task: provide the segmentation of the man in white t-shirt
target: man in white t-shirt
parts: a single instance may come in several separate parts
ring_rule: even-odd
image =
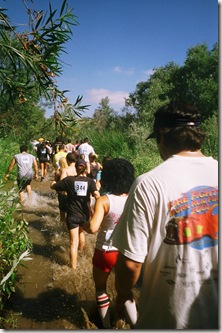
[[[11,172],[15,165],[17,165],[17,181],[19,192],[19,199],[20,203],[23,203],[24,199],[24,192],[26,191],[28,196],[30,196],[31,192],[31,182],[33,178],[36,180],[38,179],[38,167],[36,159],[37,158],[33,155],[28,153],[27,151],[28,149],[26,145],[22,145],[20,148],[20,153],[13,156],[13,157],[9,166],[8,165],[7,173],[5,176],[6,181],[9,177],[10,172]]]
[[[116,267],[116,286],[117,292],[116,309],[120,319],[123,315],[125,301],[134,299],[132,290],[141,274],[142,282],[138,307],[138,318],[134,328],[142,329],[218,329],[218,191],[218,162],[211,157],[204,156],[200,150],[205,137],[200,128],[200,114],[198,110],[185,103],[174,101],[156,110],[153,132],[148,138],[155,138],[160,154],[164,162],[152,170],[138,177],[132,186],[121,218],[113,233],[112,242],[120,252]]]
[[[85,161],[88,162],[89,162],[89,154],[91,153],[95,154],[94,148],[88,143],[88,138],[86,138],[88,137],[84,138],[84,142],[78,147],[78,155],[84,154],[85,156]]]

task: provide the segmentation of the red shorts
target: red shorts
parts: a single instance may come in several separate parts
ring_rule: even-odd
[[[112,269],[116,264],[119,252],[117,251],[103,251],[96,249],[95,250],[94,255],[92,261],[93,265],[102,270],[105,272],[110,272]]]

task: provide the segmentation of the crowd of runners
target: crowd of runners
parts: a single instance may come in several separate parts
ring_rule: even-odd
[[[185,102],[173,100],[156,111],[152,132],[147,139],[154,139],[163,162],[155,168],[135,179],[132,162],[122,158],[104,158],[101,164],[97,162],[97,155],[86,137],[83,143],[61,142],[57,139],[52,146],[41,137],[36,146],[36,156],[28,154],[26,146],[22,146],[20,154],[14,155],[6,175],[6,180],[14,165],[18,164],[18,183],[20,194],[25,190],[30,193],[30,183],[33,177],[38,178],[37,156],[40,171],[41,181],[44,181],[51,160],[55,176],[49,187],[57,192],[61,221],[66,223],[70,239],[70,265],[74,270],[78,269],[78,252],[83,250],[85,243],[84,232],[97,233],[96,246],[92,261],[97,306],[104,328],[122,328],[125,320],[129,323],[131,328],[144,329],[219,329],[218,301],[219,297],[218,280],[218,161],[210,156],[205,156],[201,150],[206,135],[201,128],[201,113],[193,106]],[[109,275],[115,266],[115,286],[117,293],[115,304],[116,316],[114,324],[110,320],[110,300],[106,286]],[[142,280],[139,304],[135,303],[133,291],[138,279]]]

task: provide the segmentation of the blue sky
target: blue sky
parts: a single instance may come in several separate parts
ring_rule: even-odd
[[[202,43],[206,42],[210,50],[218,40],[218,2],[213,0],[77,0],[68,0],[69,5],[73,10],[73,14],[77,15],[78,26],[73,27],[73,38],[66,45],[67,54],[63,54],[61,58],[64,62],[63,75],[56,80],[60,89],[70,91],[67,95],[72,104],[78,95],[83,95],[83,104],[92,104],[83,116],[92,116],[102,97],[109,97],[111,106],[118,112],[124,105],[124,97],[128,97],[129,93],[134,91],[138,82],[146,81],[154,68],[163,66],[172,61],[180,65],[184,63],[188,49]],[[25,10],[21,0],[0,0],[0,6],[8,9],[8,16],[14,19],[15,23],[25,24]],[[48,0],[34,0],[34,5],[30,5],[29,0],[25,0],[30,7],[44,10],[48,9]],[[51,0],[52,9],[60,8],[63,0]],[[46,116],[52,115],[53,111],[48,110]]]

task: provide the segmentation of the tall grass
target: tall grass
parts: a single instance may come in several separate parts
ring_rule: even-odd
[[[93,147],[99,156],[99,161],[102,161],[103,157],[108,156],[114,157],[124,158],[128,160],[134,165],[135,171],[136,176],[148,171],[158,165],[161,161],[156,145],[152,142],[148,142],[144,141],[144,143],[140,144],[140,148],[136,149],[137,144],[133,144],[131,139],[129,139],[125,133],[118,131],[111,130],[107,130],[102,133],[98,133],[97,131],[92,130],[87,132],[90,143]]]
[[[19,144],[17,143],[13,140],[13,141],[9,138],[7,139],[3,139],[5,140],[0,139],[0,157],[1,155],[0,164],[0,179],[4,179],[5,174],[7,173],[7,169],[10,162],[15,153],[19,153]],[[14,168],[10,176],[11,179],[15,179],[16,173],[16,168]]]

